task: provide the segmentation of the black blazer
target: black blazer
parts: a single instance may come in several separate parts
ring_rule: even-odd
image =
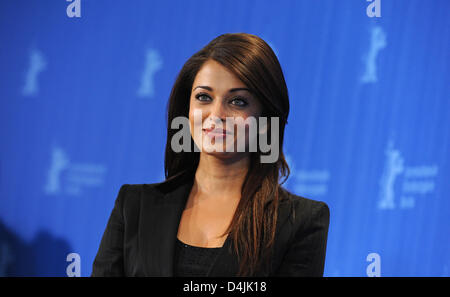
[[[193,184],[193,178],[184,178],[178,177],[171,180],[153,184],[126,184],[121,187],[101,241],[98,252],[93,263],[92,276],[174,276],[174,251],[179,224],[188,197]],[[329,207],[323,202],[316,201],[295,195],[282,188],[285,199],[280,200],[273,255],[270,271],[258,271],[254,276],[323,276],[329,221]],[[216,260],[209,271],[208,276],[215,277],[227,277],[236,276],[239,266],[237,256],[234,251],[232,238],[228,236]],[[295,219],[291,212],[295,210]]]

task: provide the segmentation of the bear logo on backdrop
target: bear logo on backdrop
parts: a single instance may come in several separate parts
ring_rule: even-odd
[[[142,74],[140,87],[137,92],[138,97],[153,97],[155,93],[154,80],[155,73],[162,68],[163,64],[162,58],[158,51],[154,49],[148,49],[146,53],[145,60],[145,66],[144,70]]]
[[[328,186],[330,179],[330,171],[326,169],[311,169],[307,170],[303,169],[301,170],[296,168],[295,163],[290,154],[286,154],[285,157],[290,167],[290,175],[288,179],[285,184],[286,187],[290,187],[293,191],[302,195],[315,199],[326,196],[328,192]]]
[[[381,27],[376,26],[371,29],[370,34],[370,46],[368,51],[362,58],[365,65],[365,71],[360,80],[363,83],[375,83],[378,81],[377,74],[377,66],[376,62],[379,52],[386,47],[387,43],[386,42],[386,34]]]
[[[100,164],[88,163],[77,163],[71,162],[68,155],[65,150],[58,146],[54,146],[51,151],[50,166],[48,167],[46,185],[45,183],[44,191],[47,195],[66,194],[77,196],[81,194],[83,188],[93,187],[98,188],[103,186],[106,173],[106,166]]]
[[[435,181],[438,171],[437,165],[405,166],[405,160],[400,150],[396,149],[392,140],[388,142],[385,152],[385,162],[383,172],[379,181],[379,192],[378,209],[394,209],[399,206],[402,209],[414,208],[417,196],[433,193],[435,186]],[[402,178],[399,189],[395,188],[396,182]],[[399,197],[396,203],[396,191]]]
[[[26,72],[25,81],[24,85],[22,89],[22,96],[34,96],[38,94],[39,89],[38,78],[39,74],[45,70],[47,66],[47,62],[44,56],[40,50],[34,48],[30,51],[29,60],[29,66]]]

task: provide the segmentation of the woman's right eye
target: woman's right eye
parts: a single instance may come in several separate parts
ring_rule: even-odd
[[[201,101],[208,101],[209,98],[211,98],[207,95],[202,93],[198,94],[194,97],[198,100]],[[203,99],[206,98],[208,99]]]

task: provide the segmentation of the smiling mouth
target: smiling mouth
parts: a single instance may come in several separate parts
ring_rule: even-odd
[[[204,132],[209,136],[226,136],[228,134],[232,134],[227,131],[228,130],[220,129],[215,129],[209,128],[211,129],[203,129]]]

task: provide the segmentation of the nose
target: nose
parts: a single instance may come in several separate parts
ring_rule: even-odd
[[[216,100],[216,101],[212,107],[211,111],[209,116],[214,123],[217,123],[221,121],[224,123],[226,119],[227,115],[227,113],[226,108],[225,108],[220,100]]]

